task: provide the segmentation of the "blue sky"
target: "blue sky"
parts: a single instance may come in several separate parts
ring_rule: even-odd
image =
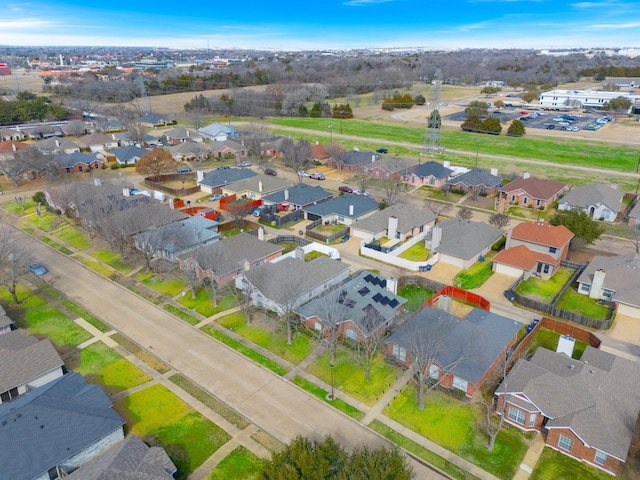
[[[636,0],[593,0],[569,2],[561,0],[369,0],[278,1],[250,0],[231,2],[186,2],[163,0],[150,2],[143,0],[58,0],[23,2],[0,0],[0,45],[89,46],[139,46],[181,48],[230,48],[295,50],[316,49],[407,47],[443,48],[462,48],[475,47],[510,48],[640,47],[640,2]]]

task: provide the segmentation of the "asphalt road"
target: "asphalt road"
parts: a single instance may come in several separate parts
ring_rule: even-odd
[[[241,355],[167,313],[162,309],[142,299],[123,287],[91,271],[72,259],[25,235],[25,241],[34,258],[43,262],[49,270],[44,279],[61,292],[117,330],[142,346],[246,417],[250,421],[282,442],[287,443],[297,435],[319,438],[329,434],[348,448],[365,445],[371,448],[388,445],[387,441],[367,428]],[[440,479],[444,477],[412,460],[417,479]]]

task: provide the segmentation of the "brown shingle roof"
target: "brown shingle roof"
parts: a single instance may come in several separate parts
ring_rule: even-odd
[[[546,245],[559,248],[563,247],[573,238],[574,234],[563,225],[556,226],[543,222],[536,222],[530,223],[524,222],[519,224],[512,229],[512,238],[542,245]]]
[[[498,191],[508,193],[521,189],[533,198],[543,200],[549,200],[555,195],[560,193],[566,188],[566,184],[558,181],[532,178],[519,178],[500,188]]]
[[[498,253],[493,259],[494,262],[501,263],[523,269],[530,270],[539,262],[547,263],[553,265],[557,264],[557,260],[549,255],[532,251],[524,245],[520,245],[515,247],[509,248]]]

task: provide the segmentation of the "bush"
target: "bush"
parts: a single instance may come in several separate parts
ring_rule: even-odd
[[[112,164],[110,168],[113,170],[116,170],[120,168],[120,165],[117,163],[113,163],[115,164]]]
[[[479,191],[479,196],[482,197],[487,197],[487,192],[485,191],[481,191],[480,193]]]
[[[506,237],[503,236],[498,240],[491,246],[491,250],[496,251],[498,251],[505,245],[506,241]]]

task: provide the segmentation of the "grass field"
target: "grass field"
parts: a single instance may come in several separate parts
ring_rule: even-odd
[[[197,312],[205,317],[209,317],[223,311],[225,311],[233,307],[237,304],[235,297],[231,294],[221,295],[223,294],[218,293],[217,298],[217,306],[214,305],[207,291],[203,288],[198,290],[194,299],[189,291],[187,291],[185,296],[179,298],[177,302],[186,307]]]

